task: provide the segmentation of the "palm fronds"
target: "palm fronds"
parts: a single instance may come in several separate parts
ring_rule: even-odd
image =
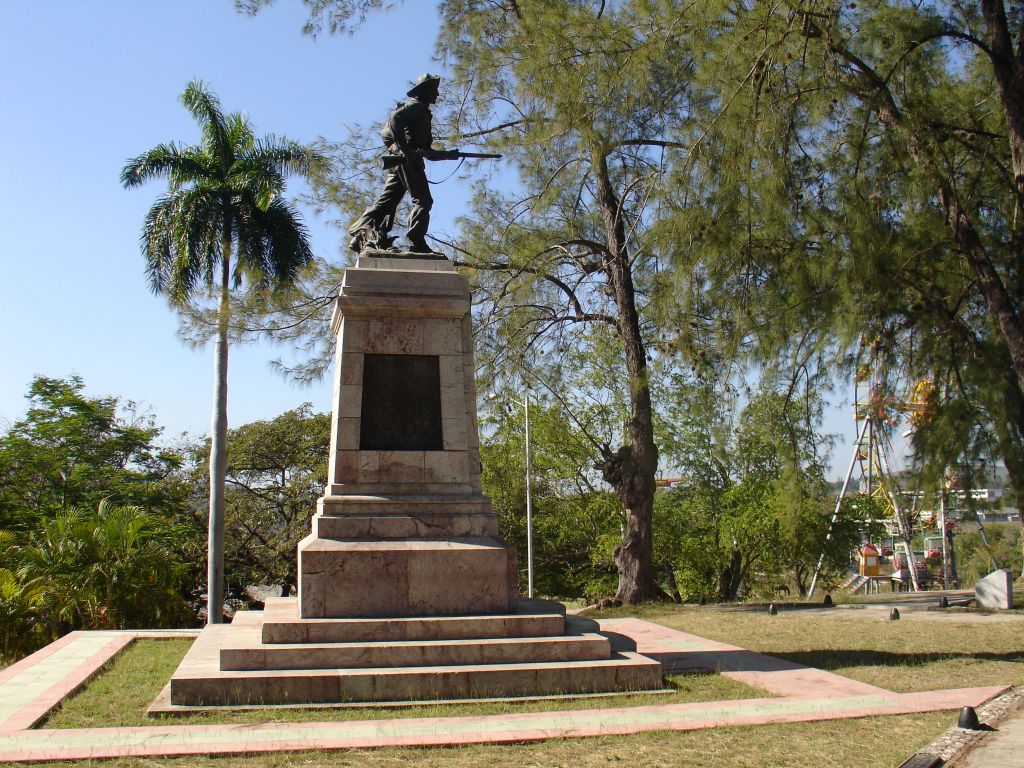
[[[326,161],[311,148],[271,134],[257,140],[250,125],[240,113],[224,114],[219,101],[198,79],[187,86],[180,99],[201,127],[201,143],[195,147],[164,142],[128,161],[120,173],[122,186],[132,189],[156,178],[167,177],[169,192],[154,203],[144,220],[141,242],[149,287],[178,307],[188,302],[198,289],[214,285],[221,260],[237,254],[239,261],[232,266],[233,288],[246,281],[259,289],[289,282],[312,258],[307,231],[296,209],[282,200],[287,176],[295,174],[307,175]]]

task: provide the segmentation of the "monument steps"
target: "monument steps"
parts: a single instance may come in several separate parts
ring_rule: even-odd
[[[249,670],[394,667],[516,663],[609,658],[612,649],[607,638],[595,632],[596,624],[586,618],[566,617],[560,612],[484,616],[407,618],[403,619],[339,619],[299,620],[296,599],[280,598],[269,600],[264,612],[240,611],[219,645],[221,670]],[[561,605],[544,601],[518,600],[513,605],[522,609]]]
[[[171,681],[172,702],[184,706],[221,706],[330,703],[525,696],[657,689],[661,687],[661,664],[632,652],[619,652],[606,659],[574,661],[353,669],[273,670],[236,671],[193,669],[187,657]]]
[[[519,599],[512,604],[519,612],[502,615],[387,619],[339,619],[299,620],[296,598],[275,598],[268,601],[265,610],[237,612],[232,624],[208,626],[190,649],[171,681],[171,699],[177,706],[224,706],[309,704],[552,695],[661,688],[661,665],[629,650],[614,652],[607,636],[594,633],[595,621],[562,614],[563,606],[547,601]],[[318,636],[319,642],[265,642],[265,636],[280,637],[287,635]],[[527,634],[517,637],[500,634],[501,629],[516,629]],[[324,641],[325,634],[345,641]],[[482,636],[440,637],[436,634]]]
[[[471,639],[557,636],[565,634],[567,621],[576,628],[576,633],[595,630],[596,623],[577,617],[565,617],[563,604],[552,601],[522,598],[512,601],[509,613],[465,616],[435,616],[384,618],[349,618],[299,619],[296,599],[292,598],[271,598],[266,604],[262,620],[262,642],[267,643],[325,643]],[[247,622],[252,612],[241,612],[235,622]]]
[[[352,643],[304,644],[279,644],[221,649],[221,669],[228,670],[306,669],[333,668],[370,668],[514,663],[560,661],[565,659],[586,660],[610,657],[609,639],[597,634],[555,637],[503,638]]]

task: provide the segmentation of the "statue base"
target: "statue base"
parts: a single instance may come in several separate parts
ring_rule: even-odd
[[[440,255],[364,251],[345,275],[331,324],[337,340],[328,482],[312,522],[312,533],[298,545],[299,597],[268,601],[263,612],[239,612],[231,624],[206,627],[170,681],[171,706],[271,705],[579,693],[661,688],[661,664],[613,646],[592,621],[566,616],[560,604],[516,598],[516,550],[501,538],[490,500],[482,493],[468,280]]]
[[[430,252],[426,253],[393,249],[364,248],[358,255],[362,257],[396,259],[408,259],[441,260],[448,261],[447,257],[440,253],[436,252]]]
[[[356,267],[346,271],[331,325],[337,337],[334,412],[328,482],[314,518],[312,534],[299,545],[299,615],[305,619],[365,617],[462,616],[507,611],[515,596],[516,552],[500,538],[490,501],[481,493],[469,287],[447,259],[429,254],[366,250],[359,255]]]

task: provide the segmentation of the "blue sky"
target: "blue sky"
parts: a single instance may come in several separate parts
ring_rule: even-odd
[[[298,0],[283,0],[253,19],[234,12],[232,0],[134,0],[24,2],[6,1],[0,4],[0,101],[5,107],[0,127],[0,354],[0,428],[24,415],[26,390],[33,375],[82,375],[89,394],[127,397],[152,410],[170,438],[183,431],[202,435],[208,430],[212,388],[212,349],[190,350],[176,339],[177,318],[146,287],[138,238],[144,215],[165,186],[157,181],[131,192],[120,188],[119,173],[126,160],[162,141],[196,142],[199,130],[177,99],[187,82],[198,77],[209,83],[226,110],[246,113],[259,134],[273,133],[306,143],[319,137],[341,138],[344,124],[379,121],[420,72],[439,69],[432,56],[437,20],[431,3],[408,3],[400,13],[377,15],[356,36],[302,36],[303,6]],[[330,381],[300,389],[270,370],[266,361],[281,354],[279,348],[232,347],[229,375],[229,421],[234,426],[275,415],[308,400],[319,410],[330,410]],[[304,210],[317,256],[340,261],[340,234]],[[460,195],[454,180],[438,192],[438,222],[443,227],[447,197]]]
[[[304,7],[298,0],[282,0],[253,19],[234,12],[232,0],[54,0],[44,3],[0,0],[0,101],[5,107],[0,127],[0,275],[0,429],[24,414],[26,389],[33,375],[82,376],[90,395],[118,395],[152,411],[169,441],[183,431],[199,436],[208,432],[212,391],[212,349],[190,350],[176,338],[177,320],[162,299],[149,294],[138,239],[143,216],[164,187],[161,181],[127,192],[119,184],[119,171],[128,159],[162,141],[196,142],[199,132],[177,97],[192,78],[206,80],[227,111],[244,111],[260,134],[272,133],[302,142],[343,137],[345,124],[380,121],[419,72],[440,70],[432,55],[438,21],[433,3],[409,0],[397,12],[374,15],[355,36],[303,36]],[[233,426],[272,416],[309,400],[320,411],[330,411],[330,381],[299,389],[271,370],[267,361],[288,352],[265,346],[232,347],[229,374],[229,422]],[[845,472],[854,433],[848,405],[830,410],[825,430],[843,435],[833,453],[834,476]],[[342,234],[304,210],[317,256],[341,261]],[[466,195],[455,178],[438,188],[432,225],[443,230]]]

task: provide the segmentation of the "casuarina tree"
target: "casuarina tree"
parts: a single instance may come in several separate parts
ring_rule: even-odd
[[[205,293],[216,298],[215,383],[211,432],[208,579],[208,621],[215,624],[222,620],[224,572],[223,539],[226,459],[229,299],[233,289],[271,290],[291,283],[312,257],[305,228],[296,210],[281,197],[289,174],[309,175],[320,158],[308,147],[274,136],[257,138],[247,120],[239,113],[224,114],[216,96],[200,81],[193,81],[185,88],[180,100],[202,129],[199,145],[161,144],[128,161],[120,176],[125,188],[137,187],[156,177],[166,177],[169,191],[155,202],[145,218],[141,238],[149,284],[154,293],[165,295],[173,308],[186,309]]]

